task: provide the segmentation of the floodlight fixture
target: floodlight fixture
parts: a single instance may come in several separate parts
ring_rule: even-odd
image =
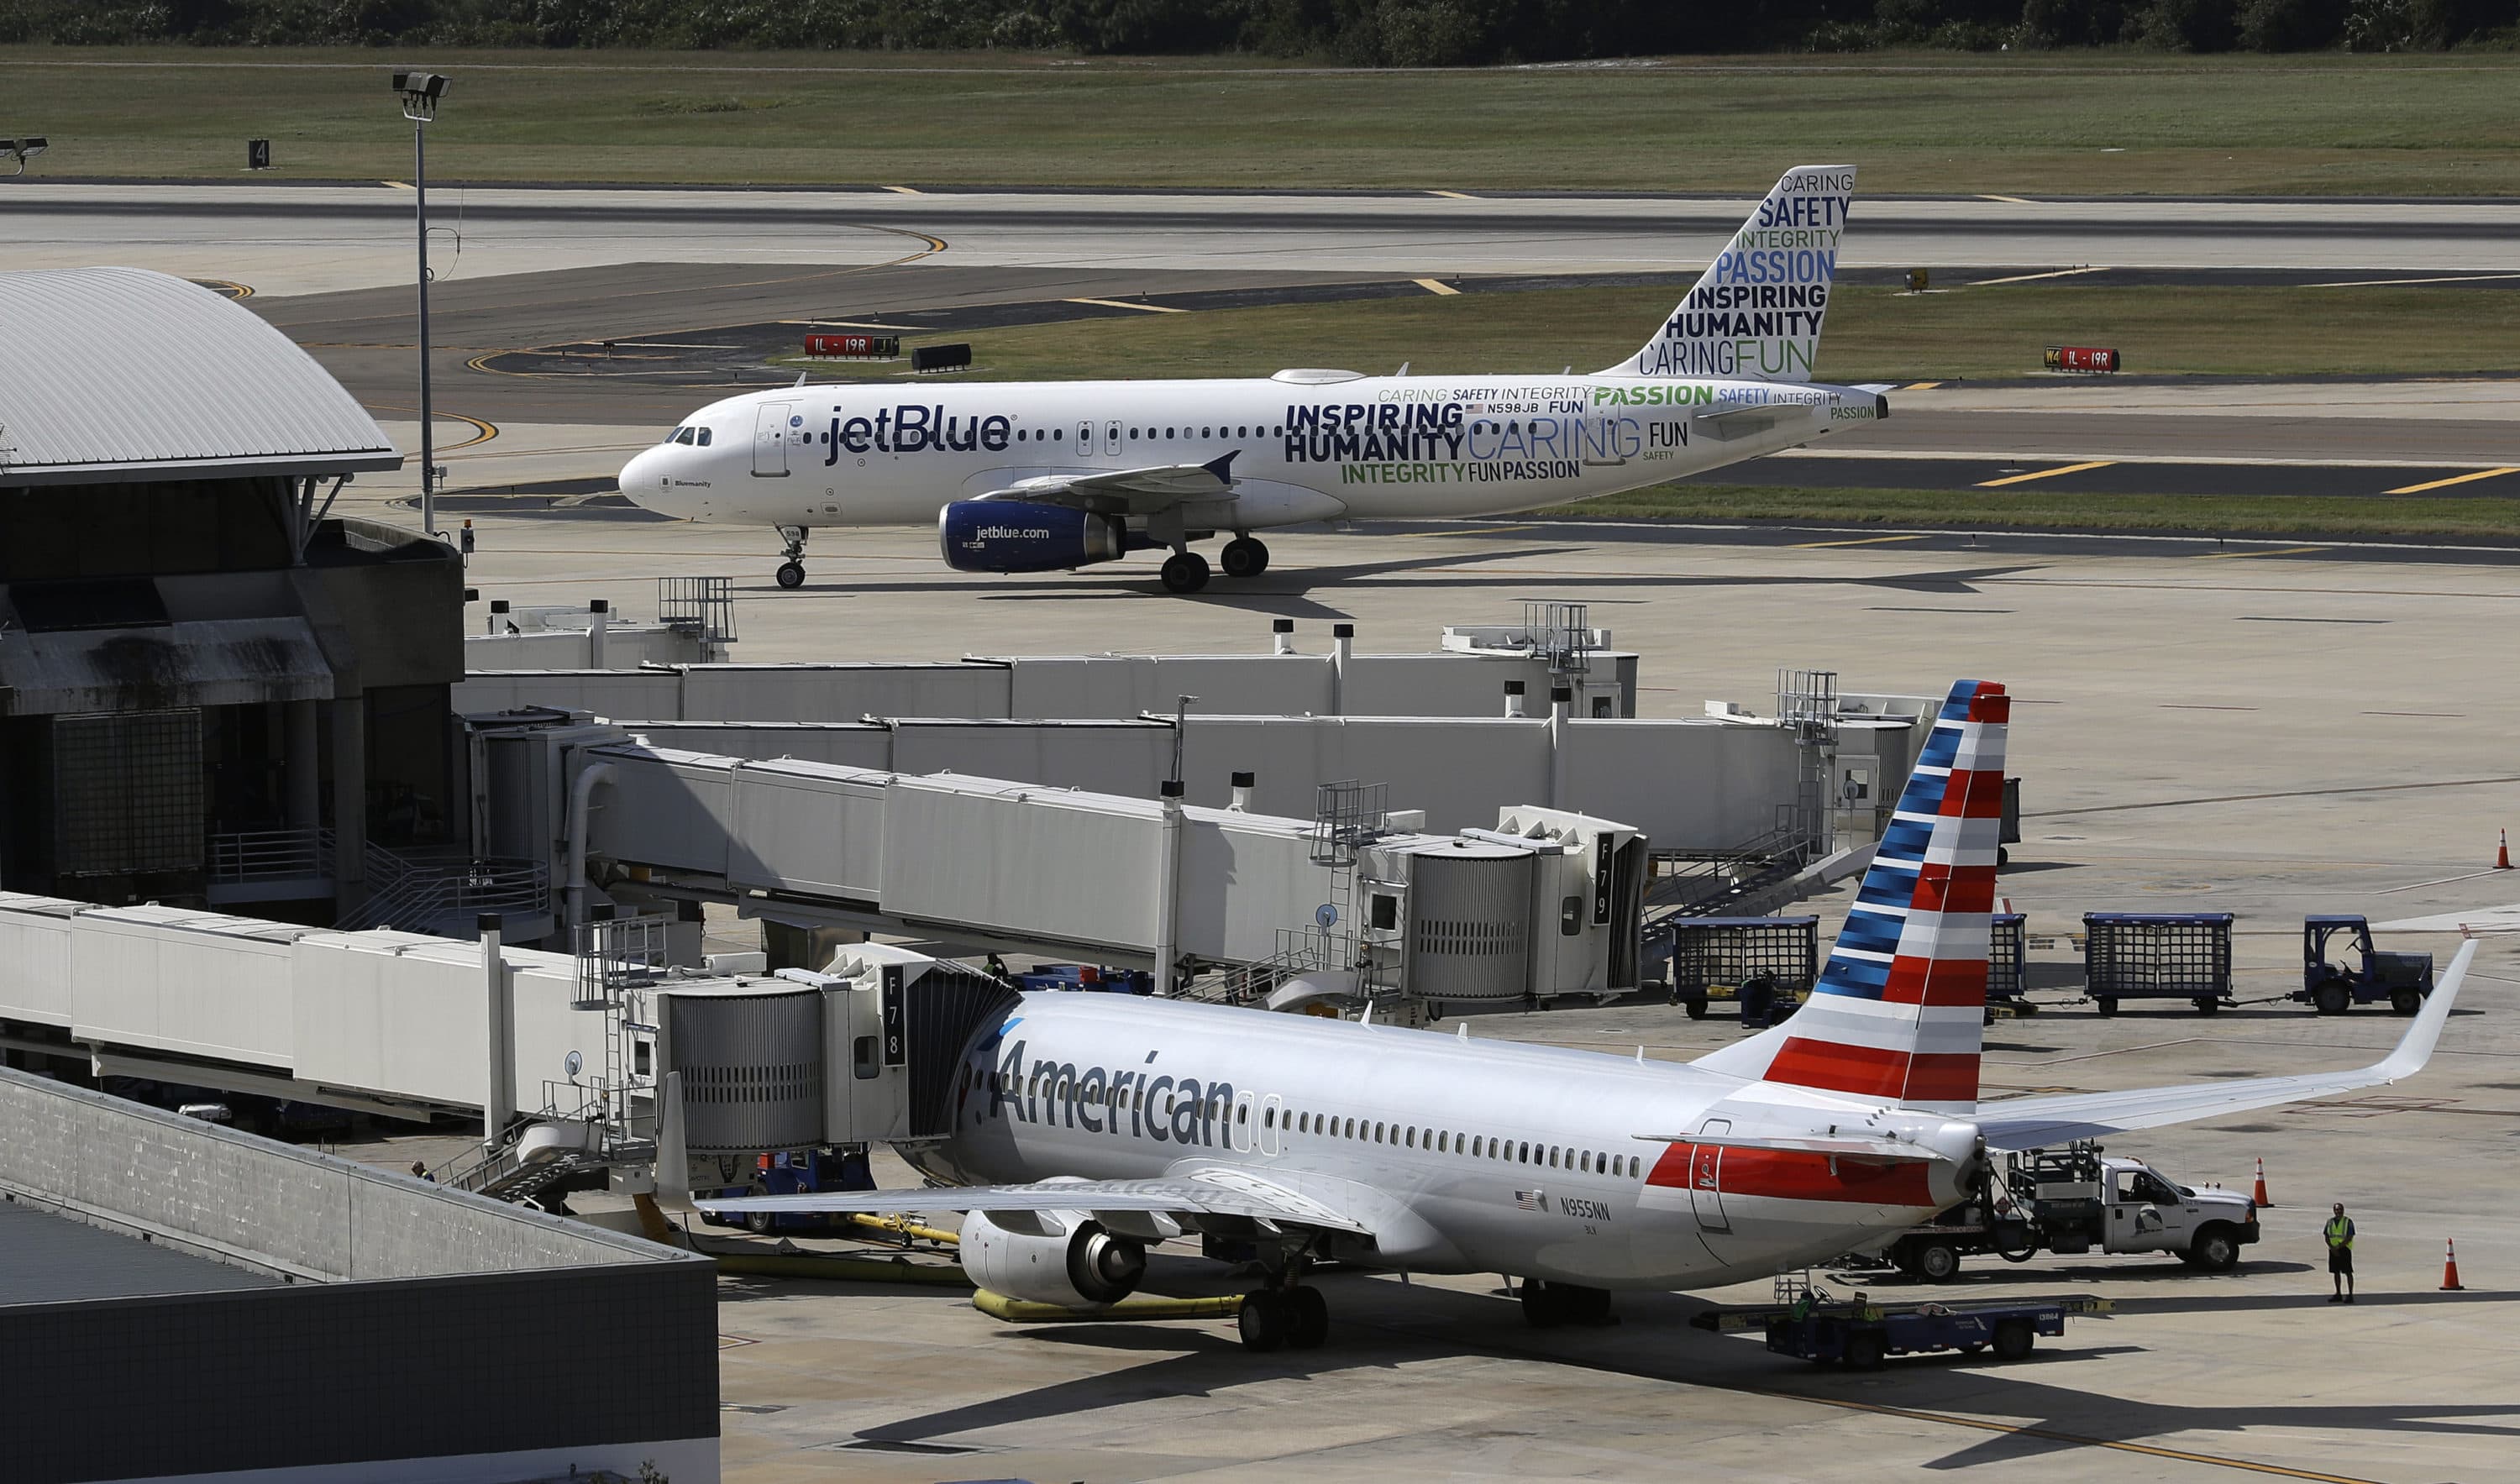
[[[26,160],[46,152],[49,146],[48,138],[43,136],[28,136],[15,139],[0,139],[0,157],[6,157],[13,165],[12,174],[23,174]]]
[[[450,80],[443,74],[405,71],[394,73],[392,79],[393,89],[400,95],[404,116],[417,123],[425,124],[434,118],[438,104]]]

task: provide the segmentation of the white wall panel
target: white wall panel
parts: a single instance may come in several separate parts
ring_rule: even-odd
[[[684,709],[677,717],[691,720],[856,721],[868,715],[997,718],[1008,716],[1009,677],[1003,665],[985,662],[948,662],[928,664],[697,665],[684,670]]]
[[[1174,732],[1168,724],[1148,722],[968,723],[898,722],[892,738],[892,768],[908,776],[947,772],[1151,799],[1169,765]]]
[[[68,953],[72,927],[65,905],[54,899],[0,892],[0,1016],[66,1027],[73,1020]]]
[[[274,1066],[290,1065],[292,1050],[291,948],[281,943],[192,929],[185,922],[241,922],[219,915],[149,907],[104,908],[81,914],[69,958],[73,1033],[83,1038]]]
[[[1151,947],[1155,929],[1155,882],[1161,811],[1154,803],[977,780],[902,778],[891,787],[885,807],[885,875],[882,904],[888,915],[1140,949]]]
[[[886,774],[798,762],[745,764],[738,771],[726,874],[731,886],[833,895],[873,902],[883,888],[887,802]]]

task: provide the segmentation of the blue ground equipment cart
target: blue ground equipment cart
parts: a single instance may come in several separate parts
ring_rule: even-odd
[[[1032,970],[1014,976],[1016,984],[1025,991],[1095,991],[1151,996],[1154,988],[1153,975],[1148,971],[1105,967],[1069,965],[1036,965]]]
[[[1881,1304],[1859,1292],[1846,1301],[1828,1297],[1796,1274],[1778,1278],[1776,1303],[1762,1306],[1727,1306],[1694,1315],[1691,1325],[1718,1332],[1763,1331],[1770,1351],[1821,1364],[1875,1371],[1889,1356],[1949,1350],[1970,1357],[1989,1350],[1998,1362],[2019,1360],[2031,1353],[2038,1336],[2061,1337],[2068,1316],[2105,1314],[2110,1307],[2108,1300],[2086,1296],[1988,1300],[1984,1302]]]
[[[2434,985],[2434,960],[2432,954],[2377,951],[2365,917],[2359,915],[2313,915],[2304,919],[2304,985],[2287,998],[2310,1005],[2322,1014],[2345,1013],[2357,1005],[2387,1001],[2398,1014],[2416,1014]]]
[[[2190,1001],[2200,1013],[2211,1013],[2230,1000],[2232,914],[2086,914],[2086,989],[2102,1016],[2114,1015],[2122,999],[2170,999]]]
[[[725,1188],[713,1193],[721,1197],[779,1195],[875,1190],[866,1147],[849,1146],[799,1151],[776,1151],[759,1155],[751,1182],[748,1186]],[[760,1236],[772,1233],[824,1234],[848,1224],[845,1214],[750,1211],[722,1217],[703,1211],[700,1218],[711,1225],[741,1226]]]

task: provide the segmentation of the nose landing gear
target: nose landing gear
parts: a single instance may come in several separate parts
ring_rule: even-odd
[[[805,547],[808,528],[800,525],[784,525],[777,528],[785,543],[784,553],[787,560],[775,572],[775,579],[779,587],[786,590],[795,590],[803,585],[806,575],[801,560]]]

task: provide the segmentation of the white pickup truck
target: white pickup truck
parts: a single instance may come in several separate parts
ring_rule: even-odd
[[[2199,1271],[2226,1272],[2237,1266],[2242,1246],[2259,1240],[2260,1225],[2249,1197],[2216,1189],[2197,1190],[2178,1184],[2139,1160],[2103,1157],[2100,1147],[2088,1143],[2007,1155],[2002,1181],[1989,1180],[1973,1197],[1940,1214],[1934,1222],[1912,1229],[1887,1245],[1883,1253],[1896,1267],[1927,1282],[1948,1282],[1958,1273],[1963,1256],[1986,1251],[2018,1263],[2046,1251],[2056,1254],[2170,1252]]]

